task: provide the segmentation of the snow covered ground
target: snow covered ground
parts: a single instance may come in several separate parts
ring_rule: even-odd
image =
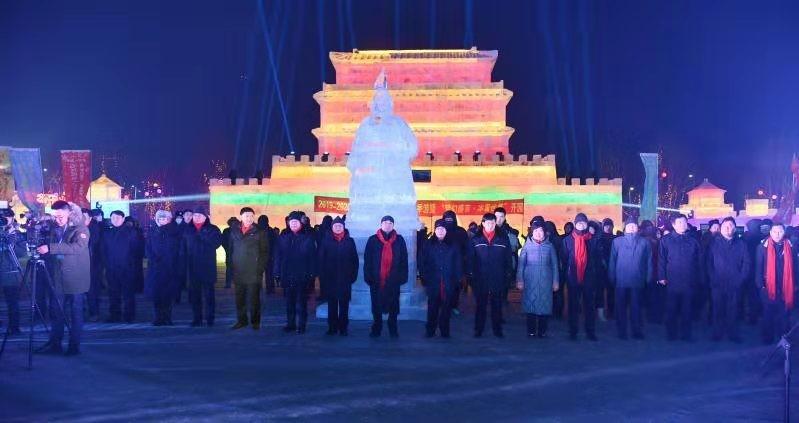
[[[552,322],[549,339],[527,339],[517,303],[507,315],[506,339],[470,337],[473,320],[471,301],[465,301],[466,314],[453,318],[453,339],[424,339],[423,322],[401,321],[399,340],[368,338],[368,322],[352,322],[349,338],[325,336],[326,324],[311,317],[308,334],[283,334],[284,306],[281,296],[268,297],[263,329],[230,331],[234,313],[232,290],[218,289],[218,324],[212,328],[189,328],[190,308],[185,302],[176,307],[176,327],[149,327],[150,305],[140,298],[137,325],[87,324],[81,355],[77,358],[36,356],[33,371],[26,370],[26,337],[12,339],[0,361],[0,421],[256,421],[293,419],[323,421],[591,421],[780,421],[782,417],[782,359],[778,356],[764,372],[759,365],[771,349],[760,345],[755,328],[744,325],[744,344],[711,343],[705,323],[695,330],[696,343],[666,343],[663,326],[647,325],[645,341],[622,341],[615,338],[614,322],[598,323],[599,342],[569,341],[564,321]],[[794,409],[799,417],[799,404],[794,400]],[[36,337],[43,343],[44,332]]]

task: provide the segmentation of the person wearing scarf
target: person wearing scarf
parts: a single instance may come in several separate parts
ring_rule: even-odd
[[[756,258],[755,277],[760,291],[763,304],[762,340],[766,345],[774,342],[775,336],[780,336],[788,331],[790,326],[790,313],[794,306],[797,262],[797,249],[785,236],[785,226],[780,223],[775,223],[770,227],[769,235],[758,247],[756,251]]]
[[[327,303],[328,335],[334,335],[347,336],[349,303],[351,296],[351,286],[357,279],[359,264],[359,258],[354,241],[347,233],[344,220],[339,216],[332,220],[326,233],[322,235],[318,250],[318,261],[319,268],[320,290]]]
[[[492,329],[495,336],[499,338],[503,338],[502,319],[502,312],[503,294],[509,282],[513,278],[511,254],[511,250],[507,236],[498,236],[496,229],[496,216],[492,213],[486,213],[482,219],[482,224],[477,233],[470,241],[468,265],[468,272],[475,298],[476,308],[474,332],[474,337],[481,337],[486,323],[487,307],[490,301],[491,309]]]
[[[278,239],[274,257],[273,276],[281,281],[281,285],[284,289],[284,295],[286,302],[287,323],[283,330],[287,332],[305,333],[307,322],[307,305],[310,293],[313,288],[317,273],[316,269],[317,251],[314,234],[304,229],[303,216],[300,212],[294,211],[288,215],[288,230],[281,234]]]
[[[550,242],[547,238],[543,219],[539,220],[534,218],[531,222],[528,237],[519,257],[516,278],[516,288],[522,291],[522,308],[527,316],[527,327],[528,337],[538,337],[543,338],[547,337],[548,316],[552,314],[553,300],[552,293],[559,290],[559,264],[555,247]]]
[[[214,325],[215,313],[215,293],[214,286],[216,282],[217,271],[216,266],[216,250],[222,245],[222,237],[220,229],[210,222],[205,210],[197,210],[192,215],[191,230],[184,231],[182,252],[184,253],[188,272],[188,294],[193,314],[192,327],[199,327],[203,325],[203,309],[204,307],[206,324],[210,327]]]
[[[420,267],[421,278],[428,297],[428,308],[426,330],[426,338],[434,337],[437,327],[442,338],[450,338],[450,319],[452,309],[462,274],[462,260],[459,247],[451,243],[447,236],[447,222],[443,219],[438,219],[435,223],[434,235],[424,242],[421,254]]]
[[[386,215],[381,219],[380,228],[367,241],[364,253],[364,278],[370,289],[373,320],[370,337],[380,337],[382,329],[382,315],[387,312],[389,333],[392,338],[398,338],[397,317],[399,313],[399,302],[400,286],[408,281],[408,257],[406,240],[394,230],[394,217]]]
[[[632,335],[634,339],[643,339],[642,327],[641,302],[644,287],[653,277],[652,251],[649,241],[640,235],[637,219],[631,216],[626,219],[624,226],[624,235],[613,239],[611,244],[608,265],[608,280],[615,295],[617,335],[621,339],[627,339],[627,327],[629,322],[632,329]]]
[[[598,242],[588,230],[588,217],[583,213],[579,213],[575,216],[573,232],[563,238],[563,248],[561,253],[567,274],[568,300],[568,314],[570,339],[577,340],[579,315],[582,308],[586,337],[589,341],[596,341],[595,330],[595,312],[596,274],[597,261],[601,260]]]
[[[665,323],[668,341],[674,341],[679,336],[682,340],[688,342],[692,342],[692,316],[691,303],[695,291],[699,288],[701,281],[702,269],[700,265],[701,247],[698,241],[688,233],[688,224],[686,215],[680,214],[671,218],[672,231],[661,239],[658,255],[658,283],[666,287],[666,319]]]

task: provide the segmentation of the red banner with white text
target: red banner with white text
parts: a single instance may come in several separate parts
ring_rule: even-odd
[[[66,200],[85,208],[91,208],[88,197],[91,181],[91,150],[61,150],[62,180]]]
[[[496,207],[505,207],[507,214],[524,214],[524,199],[509,199],[507,200],[483,201],[421,200],[417,200],[417,208],[420,217],[429,217],[442,216],[445,211],[452,210],[459,215],[480,215],[493,212]],[[314,198],[314,212],[338,214],[347,214],[349,200],[347,198],[316,196]]]

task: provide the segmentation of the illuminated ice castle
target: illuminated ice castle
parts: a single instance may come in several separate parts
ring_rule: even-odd
[[[592,179],[583,184],[576,178],[570,181],[557,177],[555,156],[510,156],[508,148],[513,129],[506,125],[506,107],[512,96],[502,82],[492,82],[491,74],[498,55],[496,51],[472,50],[396,50],[332,52],[330,58],[336,70],[336,84],[327,84],[313,97],[320,105],[320,127],[312,130],[318,141],[318,156],[273,156],[271,176],[258,184],[256,179],[238,179],[234,186],[229,179],[213,180],[210,186],[211,214],[215,224],[223,225],[229,216],[237,216],[240,208],[246,205],[254,208],[257,214],[267,214],[273,224],[282,225],[283,217],[293,210],[304,210],[316,224],[326,214],[342,214],[346,212],[349,175],[345,165],[358,123],[369,113],[368,104],[372,97],[375,77],[385,68],[395,112],[409,123],[419,141],[419,155],[413,166],[420,218],[429,225],[447,209],[456,210],[463,225],[502,204],[508,211],[508,221],[517,228],[524,228],[534,215],[543,215],[560,226],[581,211],[595,218],[610,217],[620,222],[622,213],[622,194],[621,179],[601,179],[595,184]]]

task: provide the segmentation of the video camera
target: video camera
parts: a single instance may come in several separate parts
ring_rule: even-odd
[[[26,245],[29,255],[35,259],[39,259],[40,255],[36,250],[40,246],[48,244],[52,218],[53,217],[32,212],[27,212],[20,215],[20,218],[24,218],[25,222],[20,226],[24,231]]]

